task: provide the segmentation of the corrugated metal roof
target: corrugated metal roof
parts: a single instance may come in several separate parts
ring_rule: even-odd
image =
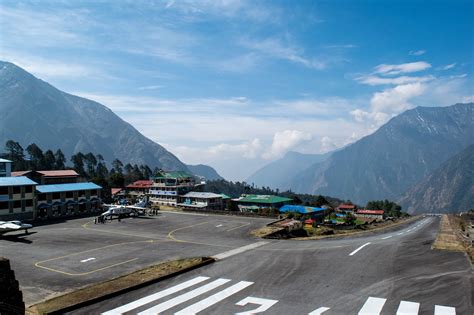
[[[76,171],[72,170],[44,170],[42,171],[36,171],[39,173],[43,175],[43,176],[52,177],[72,176],[79,176],[79,175]]]
[[[236,199],[232,199],[235,201],[245,203],[261,203],[270,204],[293,201],[291,200],[293,199],[272,195],[253,195],[247,194],[249,195],[242,195],[240,198]]]
[[[13,186],[32,185],[37,185],[39,184],[35,182],[26,177],[22,176],[17,176],[19,177],[0,177],[0,186]]]
[[[222,195],[209,192],[190,192],[186,194],[182,197],[189,198],[200,198],[204,199],[217,198],[222,198]]]
[[[102,187],[95,184],[91,182],[87,182],[85,183],[79,183],[59,184],[43,185],[39,185],[35,188],[41,193],[50,193],[54,192],[73,191],[84,190],[101,189]]]
[[[304,214],[316,212],[324,211],[327,209],[314,207],[309,207],[297,205],[284,205],[286,206],[282,206],[279,211],[284,213],[287,212],[295,212]]]
[[[31,172],[32,171],[13,171],[15,172],[11,172],[11,175],[14,177],[23,176]]]
[[[6,159],[0,158],[0,162],[3,162],[12,163],[12,161]]]
[[[179,179],[192,178],[194,177],[190,174],[184,171],[174,171],[170,172],[166,172],[161,174],[163,175],[154,177],[154,178],[161,179]]]
[[[384,210],[371,210],[361,209],[356,211],[357,214],[361,214],[378,215],[382,215],[384,214]]]
[[[126,186],[128,188],[148,188],[153,186],[153,181],[151,180],[138,180]]]

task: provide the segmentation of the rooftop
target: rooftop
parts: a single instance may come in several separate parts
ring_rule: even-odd
[[[75,171],[73,170],[50,170],[36,171],[28,170],[26,171],[18,171],[12,172],[12,176],[23,176],[30,173],[35,172],[43,176],[48,177],[72,177],[72,176],[76,177],[80,175]]]
[[[151,180],[138,180],[126,186],[128,188],[148,188],[153,186],[153,181]]]
[[[20,177],[0,177],[0,186],[14,186],[33,185],[38,185],[37,183],[33,181],[28,178],[23,176],[18,176]]]
[[[55,192],[72,191],[87,190],[98,189],[102,189],[102,187],[95,184],[91,182],[88,182],[84,183],[76,183],[60,184],[42,185],[38,185],[35,189],[41,193],[51,193]]]
[[[384,210],[367,210],[363,209],[361,210],[357,210],[356,214],[365,214],[378,215],[382,215],[384,214]]]
[[[12,161],[6,159],[0,158],[0,162],[3,162],[12,163]]]
[[[318,212],[324,211],[326,210],[325,208],[311,207],[296,205],[285,205],[281,207],[279,211],[284,213],[287,212],[296,212],[304,214]]]
[[[184,171],[174,171],[170,172],[164,172],[159,175],[154,177],[156,179],[180,179],[193,178],[193,175],[190,174]]]
[[[243,203],[259,203],[272,204],[284,202],[289,202],[293,200],[292,199],[273,195],[254,195],[246,194],[248,195],[243,195],[237,199],[233,199],[233,201],[235,201]]]
[[[222,195],[209,192],[190,192],[186,194],[182,197],[189,198],[194,198],[209,199],[218,198],[222,198]]]

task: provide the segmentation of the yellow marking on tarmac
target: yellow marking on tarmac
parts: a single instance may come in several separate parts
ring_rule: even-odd
[[[114,231],[103,230],[89,227],[89,225],[93,223],[93,220],[82,225],[81,225],[83,229],[90,230],[104,233],[121,235],[126,236],[130,236],[140,238],[144,238],[157,240],[166,241],[166,239],[160,238],[152,238],[148,236],[139,235]]]
[[[250,221],[249,223],[245,223],[239,226],[232,228],[228,230],[225,231],[227,232],[232,231],[243,227],[246,226],[250,225]]]
[[[220,247],[226,247],[228,248],[232,246],[225,245],[213,244],[205,243],[190,241],[182,240],[178,239],[173,236],[174,233],[180,230],[188,229],[193,227],[201,225],[207,224],[210,222],[203,222],[192,225],[175,229],[169,232],[167,237],[172,240],[176,242],[183,243],[187,243],[192,244],[209,246]]]
[[[82,276],[90,274],[107,269],[117,266],[125,264],[133,261],[138,260],[138,258],[134,258],[126,261],[121,262],[111,265],[87,272],[81,273],[70,273],[55,269],[39,265],[37,262],[35,265],[36,267],[45,269],[51,271],[70,276]]]
[[[73,253],[37,262],[34,265],[39,268],[41,268],[59,273],[71,276],[76,276],[85,275],[97,272],[106,269],[123,264],[133,261],[139,259],[137,258],[132,259],[124,262],[120,262],[115,264],[103,267],[98,269],[83,273],[70,273],[59,270],[41,265],[47,262],[58,260],[69,257],[78,255],[95,251],[107,248],[124,245],[140,243],[158,243],[159,241],[151,239],[146,241],[138,241],[126,242],[115,244],[105,246],[88,250]]]

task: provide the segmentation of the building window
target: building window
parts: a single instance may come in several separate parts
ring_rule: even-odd
[[[67,191],[66,194],[66,198],[73,198],[74,195],[72,191]]]
[[[5,210],[9,209],[9,202],[7,201],[1,201],[0,204],[0,210]]]
[[[0,189],[0,195],[7,195],[9,194],[8,190],[8,186],[1,186]]]
[[[21,194],[21,186],[14,186],[13,189],[13,194]]]
[[[25,206],[28,207],[32,207],[33,205],[33,200],[31,199],[27,199],[29,200],[25,200]]]
[[[22,200],[21,203],[21,208],[22,212],[25,212],[25,204],[26,204],[25,200]]]
[[[60,199],[60,192],[55,192],[52,194],[52,198],[53,200]]]
[[[13,203],[13,208],[21,208],[21,200],[15,200]]]
[[[32,193],[33,191],[33,186],[25,186],[25,193]]]
[[[6,172],[6,164],[7,163],[4,162],[0,163],[0,172]]]
[[[44,201],[48,198],[46,198],[46,194],[38,194],[37,200],[40,201]]]

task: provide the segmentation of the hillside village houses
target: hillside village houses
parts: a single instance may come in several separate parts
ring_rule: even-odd
[[[42,220],[54,218],[64,218],[82,215],[97,215],[103,212],[101,194],[102,187],[91,182],[80,182],[79,174],[72,170],[47,170],[11,172],[12,166],[10,160],[0,159],[0,220]],[[293,199],[272,195],[266,195],[244,194],[237,198],[231,198],[223,194],[208,192],[204,191],[205,183],[185,171],[160,171],[157,175],[147,180],[138,180],[122,188],[112,188],[113,196],[116,200],[127,198],[134,200],[146,197],[153,207],[168,206],[197,211],[210,210],[230,210],[230,205],[240,212],[248,212],[259,213],[264,209],[272,209],[282,213],[298,213],[304,217],[308,223],[322,222],[325,216],[331,212],[328,208],[321,208],[292,205]],[[354,204],[341,204],[336,209],[336,215],[343,217],[349,213],[363,220],[383,220],[384,211],[359,209]]]
[[[11,161],[2,159],[0,163],[6,163],[5,169],[7,170],[4,175],[0,177],[0,220],[30,220],[71,217],[76,215],[91,214],[95,214],[100,212],[102,203],[101,194],[102,187],[90,182],[78,182],[78,174],[74,171],[70,170],[58,171],[37,171],[11,172]]]

